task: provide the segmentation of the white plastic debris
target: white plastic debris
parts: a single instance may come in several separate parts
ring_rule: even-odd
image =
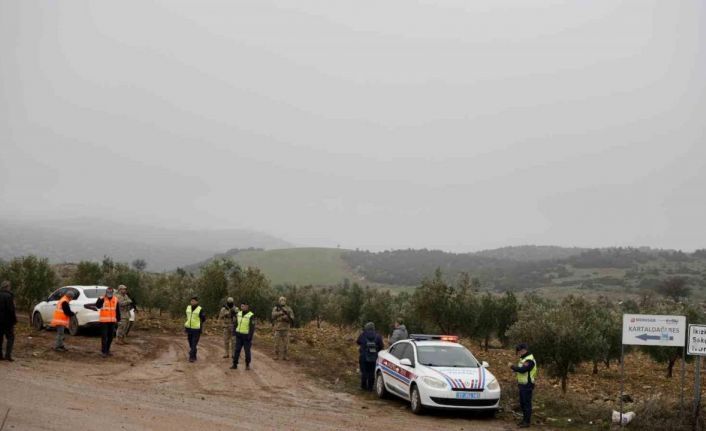
[[[635,413],[631,411],[629,412],[623,413],[622,418],[622,424],[621,423],[621,417],[620,412],[613,410],[612,415],[612,422],[615,424],[619,424],[624,425],[622,426],[629,424],[635,417]]]

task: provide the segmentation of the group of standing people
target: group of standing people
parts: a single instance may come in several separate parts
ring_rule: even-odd
[[[251,348],[256,325],[254,312],[250,311],[248,301],[241,301],[240,308],[236,306],[233,298],[229,297],[219,311],[218,320],[222,323],[224,347],[224,358],[232,357],[232,364],[231,369],[237,369],[242,351],[244,350],[246,370],[250,370],[250,366],[252,358]],[[189,345],[189,362],[197,361],[198,344],[206,317],[202,308],[198,303],[198,297],[194,296],[186,310],[185,330]]]
[[[238,369],[241,355],[244,350],[245,369],[250,371],[252,359],[251,349],[256,326],[255,314],[250,309],[248,301],[242,300],[238,308],[233,297],[228,297],[218,313],[218,320],[222,327],[222,331],[224,350],[223,358],[232,358],[231,369]],[[289,332],[294,322],[294,312],[291,307],[287,305],[285,297],[280,297],[271,314],[274,332],[275,359],[288,360]],[[202,308],[198,303],[198,297],[194,296],[186,309],[186,321],[184,326],[189,346],[189,362],[197,361],[198,344],[206,317]]]
[[[124,344],[134,321],[136,306],[134,301],[128,294],[127,286],[119,285],[117,295],[112,287],[108,287],[104,295],[99,298],[94,305],[84,305],[85,308],[98,311],[101,334],[101,357],[113,356],[110,350],[114,336],[117,332],[118,343]],[[9,361],[13,361],[12,355],[14,343],[14,328],[17,322],[14,298],[11,288],[11,282],[6,280],[0,283],[0,358]],[[64,343],[66,330],[70,325],[71,320],[76,314],[70,307],[70,303],[74,298],[74,291],[69,289],[57,302],[50,325],[56,329],[56,334],[54,350],[60,352],[67,351]]]
[[[117,332],[118,344],[125,344],[127,336],[133,324],[136,305],[134,301],[128,294],[128,288],[124,285],[119,285],[117,295],[113,287],[108,287],[104,295],[99,298],[95,304],[87,304],[83,306],[91,310],[98,311],[101,336],[101,357],[113,356],[110,350],[114,338]],[[70,303],[74,298],[73,290],[68,290],[57,302],[50,326],[56,328],[56,338],[54,350],[62,353],[67,350],[64,343],[66,329],[69,327],[71,318],[77,314],[71,310]]]

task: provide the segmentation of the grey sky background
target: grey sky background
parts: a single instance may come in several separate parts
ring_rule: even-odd
[[[588,246],[644,245],[692,250],[706,245],[706,1],[552,1],[548,0],[408,1],[125,1],[117,2],[0,0],[0,217],[39,221],[80,216],[174,227],[259,229],[298,244],[374,249],[424,247],[461,251],[527,243]]]

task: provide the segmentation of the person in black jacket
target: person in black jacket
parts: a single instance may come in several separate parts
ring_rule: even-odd
[[[14,301],[14,297],[11,291],[11,283],[7,280],[0,283],[0,360],[3,359],[13,363],[12,353],[14,342],[14,328],[17,322],[15,306]],[[3,338],[7,339],[6,347],[3,355]]]
[[[357,343],[359,346],[359,362],[361,377],[361,389],[367,391],[372,391],[374,386],[374,376],[378,353],[384,349],[384,344],[381,336],[375,330],[375,326],[373,322],[369,322],[364,325],[364,330],[358,338]]]

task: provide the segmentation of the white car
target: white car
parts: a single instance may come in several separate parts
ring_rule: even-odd
[[[41,302],[34,307],[32,318],[32,324],[35,329],[40,330],[50,325],[57,303],[66,292],[70,290],[74,292],[74,299],[70,302],[69,306],[76,316],[71,318],[68,330],[71,335],[76,335],[80,328],[94,325],[99,323],[99,312],[84,307],[84,305],[94,305],[98,299],[105,294],[107,286],[66,286],[58,289],[51,294],[46,300]]]
[[[420,335],[411,335],[410,339],[396,342],[389,349],[379,352],[376,365],[375,390],[378,397],[382,398],[392,394],[410,402],[412,411],[418,415],[426,408],[475,410],[482,411],[493,417],[498,410],[501,391],[499,383],[493,374],[487,370],[489,363],[478,361],[469,350],[457,342],[458,338],[454,336]]]

